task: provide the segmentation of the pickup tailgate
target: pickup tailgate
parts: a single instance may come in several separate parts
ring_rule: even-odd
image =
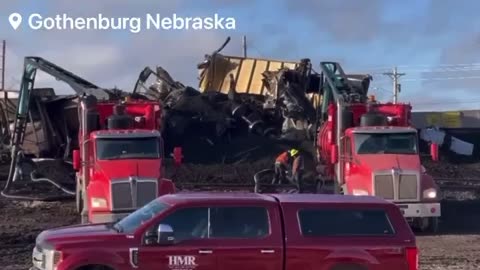
[[[297,269],[323,269],[328,270],[346,267],[360,267],[365,270],[418,270],[418,255],[414,236],[409,226],[396,206],[387,204],[341,204],[337,205],[305,206],[301,208],[284,206],[285,217],[297,217],[286,221],[286,230],[288,242],[286,246],[286,269],[292,270]]]

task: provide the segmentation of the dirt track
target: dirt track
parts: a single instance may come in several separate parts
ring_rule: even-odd
[[[441,230],[439,234],[434,236],[423,236],[419,235],[417,238],[418,245],[421,253],[420,264],[422,270],[459,269],[467,270],[480,269],[480,201],[470,201],[468,202],[444,202],[442,206],[443,216],[440,226]]]
[[[417,240],[421,251],[421,257],[420,262],[422,270],[451,269],[480,269],[480,201],[473,202],[447,202],[443,204],[442,232],[438,235],[432,236],[418,236]],[[36,235],[42,230],[63,225],[74,224],[78,222],[73,202],[35,203],[13,203],[2,198],[0,198],[0,213],[2,217],[0,221],[0,268],[4,270],[26,270],[30,265],[31,253]]]
[[[457,202],[447,201],[443,203],[442,208],[441,232],[434,236],[426,236],[418,235],[417,240],[421,254],[420,264],[422,270],[453,269],[480,269],[480,200],[472,201]],[[0,270],[27,270],[31,265],[31,254],[36,236],[43,230],[55,227],[79,223],[79,219],[74,209],[74,202],[30,203],[16,202],[0,197]],[[252,173],[267,166],[271,165],[271,158],[262,158],[246,164],[234,164],[189,165],[177,173],[180,182],[231,182],[246,179],[250,181]],[[473,177],[480,174],[480,164],[471,164],[467,168],[440,164],[432,165],[427,162],[424,166],[436,177]],[[465,198],[478,197],[478,193],[471,196],[461,196]],[[4,186],[4,182],[0,180],[0,187]],[[5,179],[0,173],[0,179]]]

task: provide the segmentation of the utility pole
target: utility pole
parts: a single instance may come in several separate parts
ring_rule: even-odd
[[[382,74],[385,75],[386,75],[393,79],[393,103],[396,104],[398,100],[398,93],[401,91],[400,88],[401,87],[398,81],[400,77],[405,75],[405,73],[398,73],[397,69],[396,65],[393,69],[393,72],[387,72]]]
[[[243,57],[246,58],[247,58],[247,46],[246,35],[244,35],[243,38],[243,47],[242,45],[243,49]]]
[[[6,42],[7,41],[3,40],[2,45],[2,53],[0,57],[1,57],[1,92],[2,90],[5,94],[5,75],[6,57],[5,59],[6,53]]]

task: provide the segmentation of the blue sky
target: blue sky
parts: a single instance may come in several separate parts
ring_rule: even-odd
[[[370,73],[375,77],[370,91],[382,100],[391,100],[392,84],[390,79],[382,74],[395,66],[406,75],[401,78],[402,88],[399,101],[410,102],[418,110],[479,109],[480,93],[477,89],[480,82],[480,18],[477,14],[480,7],[480,1],[468,0],[405,0],[401,1],[385,0],[226,0],[191,0],[155,1],[143,0],[53,1],[3,0],[0,4],[0,38],[8,41],[7,60],[7,87],[16,88],[21,76],[23,57],[27,55],[41,56],[80,75],[101,86],[110,87],[117,86],[127,90],[131,89],[140,70],[146,66],[164,66],[176,80],[193,86],[197,84],[196,64],[202,61],[204,55],[216,49],[230,35],[233,41],[225,48],[224,54],[241,54],[241,36],[247,35],[248,55],[258,57],[294,60],[310,58],[318,68],[319,61],[339,61],[347,72]],[[139,34],[133,34],[127,31],[32,31],[23,27],[15,32],[8,24],[8,16],[13,12],[19,12],[25,17],[35,12],[49,17],[66,12],[69,16],[94,16],[100,13],[111,17],[143,16],[148,12],[169,16],[173,13],[183,16],[211,16],[215,13],[236,19],[236,31],[196,31],[192,30],[174,31],[145,31]],[[47,76],[39,75],[38,81],[40,86],[55,85],[57,92],[65,92],[63,85],[58,85]]]

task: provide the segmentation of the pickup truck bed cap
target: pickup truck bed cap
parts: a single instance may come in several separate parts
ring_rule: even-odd
[[[334,203],[338,204],[341,203],[345,203],[352,204],[350,203],[359,204],[391,204],[391,203],[378,197],[372,196],[362,196],[344,195],[322,194],[271,194],[271,196],[277,198],[280,203]]]
[[[167,201],[165,202],[176,204],[184,202],[209,202],[213,201],[218,202],[267,202],[274,203],[278,202],[283,203],[332,203],[339,204],[343,203],[350,204],[391,204],[391,203],[375,196],[363,196],[341,195],[313,194],[269,194],[247,193],[228,192],[224,193],[210,192],[193,192],[191,193],[179,193],[166,195],[162,196],[162,200]]]
[[[223,193],[213,192],[184,192],[186,193],[181,193],[171,194],[165,195],[161,197],[165,202],[176,204],[186,202],[245,202],[266,202],[277,203],[274,197],[263,194],[253,193],[247,193],[227,192]]]

